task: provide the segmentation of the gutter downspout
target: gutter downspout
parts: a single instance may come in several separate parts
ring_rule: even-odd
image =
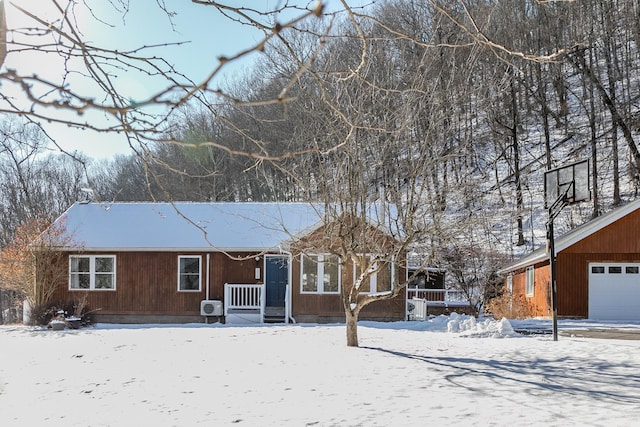
[[[292,289],[292,276],[293,258],[292,253],[284,249],[280,246],[279,248],[280,252],[286,254],[289,258],[288,276],[287,281],[288,279],[287,293],[285,301],[285,323],[288,324],[290,319],[295,323],[297,323],[295,319],[291,314]]]
[[[210,292],[210,253],[206,253],[206,287],[205,300],[209,300]],[[205,316],[205,323],[208,324],[208,316]]]
[[[206,258],[206,267],[207,271],[206,278],[206,292],[205,299],[209,301],[210,293],[210,253],[207,253]]]

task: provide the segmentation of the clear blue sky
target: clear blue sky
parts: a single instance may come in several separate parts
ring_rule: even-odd
[[[114,12],[111,2],[100,0],[88,1],[96,16],[111,25],[100,23],[86,13],[77,15],[79,24],[88,40],[93,41],[97,45],[125,50],[142,46],[178,42],[190,42],[176,47],[162,47],[157,49],[157,55],[165,58],[195,81],[200,81],[217,65],[219,56],[231,56],[260,42],[262,35],[259,31],[236,23],[222,16],[213,8],[195,4],[187,0],[176,1],[166,0],[167,8],[177,14],[170,20],[159,7],[156,0],[132,0],[128,2],[130,8],[125,16]],[[67,150],[78,150],[95,159],[109,158],[118,153],[128,153],[129,149],[123,137],[70,129],[65,126],[44,124],[45,128]],[[43,62],[43,57],[22,53],[7,55],[5,67],[17,69],[20,74],[36,73],[41,76],[50,74],[52,80],[59,79],[62,64],[50,55]],[[124,73],[117,78],[118,85],[130,93],[129,98],[136,100],[142,100],[164,87],[158,84],[130,73]],[[39,16],[57,16],[48,10],[50,2],[44,0],[23,0],[17,4]],[[8,28],[23,27],[28,20],[9,3],[5,3]],[[224,75],[231,77],[251,64],[250,60],[227,68]],[[272,7],[282,2],[268,0],[261,3]],[[98,116],[88,114],[87,120],[105,120]],[[329,0],[330,5],[335,7],[339,0]],[[231,0],[228,4],[247,3]]]

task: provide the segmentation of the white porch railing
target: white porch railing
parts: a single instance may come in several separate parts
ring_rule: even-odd
[[[265,286],[261,284],[230,284],[225,284],[224,303],[224,313],[227,320],[233,315],[242,315],[246,320],[248,314],[256,314],[257,323],[262,323],[264,319],[265,303]]]
[[[425,289],[407,288],[407,300],[411,300],[415,298],[425,300],[428,307],[429,306],[467,306],[469,303],[463,291],[458,290],[440,289]]]

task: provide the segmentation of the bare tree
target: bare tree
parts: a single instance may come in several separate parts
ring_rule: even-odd
[[[30,307],[34,308],[48,304],[52,299],[59,283],[64,283],[68,273],[66,262],[61,262],[62,256],[58,248],[76,245],[64,227],[51,227],[48,219],[42,217],[39,219],[26,221],[18,227],[12,241],[3,247],[0,253],[0,292],[9,291],[13,293],[15,303],[21,304],[26,298]]]
[[[123,133],[135,149],[144,151],[146,143],[166,139],[168,118],[175,109],[192,101],[200,101],[208,105],[207,96],[218,99],[226,96],[213,82],[230,63],[236,62],[254,52],[262,50],[268,41],[291,32],[297,23],[312,18],[319,19],[323,12],[322,1],[302,8],[287,2],[273,6],[245,7],[210,1],[194,1],[187,7],[208,9],[236,23],[240,31],[244,25],[256,29],[263,34],[263,39],[230,57],[219,57],[217,63],[207,76],[196,82],[182,70],[175,69],[171,62],[158,52],[181,44],[159,40],[153,45],[144,45],[127,50],[115,46],[97,45],[89,41],[87,33],[91,26],[100,26],[106,29],[110,26],[98,9],[85,2],[64,2],[51,0],[34,5],[11,3],[4,5],[25,23],[23,27],[9,21],[6,30],[7,64],[15,55],[29,55],[36,62],[48,63],[61,68],[60,77],[29,73],[25,70],[9,68],[0,73],[3,90],[0,100],[0,112],[26,116],[35,123],[45,121],[103,133]],[[142,79],[150,86],[153,82],[161,88],[144,99],[131,99],[126,86],[119,83],[116,77],[124,73]],[[127,0],[109,3],[114,13],[125,16],[131,6]],[[163,1],[156,4],[166,13],[169,29],[175,12],[167,8]],[[286,88],[277,96],[262,102],[287,102]],[[280,16],[291,17],[281,22]],[[299,70],[304,71],[304,63]]]
[[[44,138],[38,127],[10,117],[0,122],[0,226],[0,246],[9,242],[18,226],[30,220],[37,220],[44,214],[51,221],[78,199],[81,189],[86,183],[86,162],[80,154],[73,157],[52,155],[46,151]]]
[[[341,292],[346,322],[347,346],[358,346],[357,322],[362,311],[372,303],[404,294],[406,251],[431,239],[436,228],[431,220],[429,191],[436,182],[434,175],[445,178],[447,159],[464,157],[463,151],[454,156],[448,148],[451,143],[447,121],[452,110],[447,94],[455,81],[452,74],[438,72],[441,61],[449,61],[450,55],[461,54],[454,49],[441,51],[433,41],[398,40],[388,37],[386,20],[375,23],[358,22],[351,38],[329,42],[331,55],[320,55],[309,69],[312,79],[299,80],[289,91],[299,96],[287,107],[287,114],[297,115],[298,102],[314,118],[279,143],[294,152],[306,142],[309,149],[290,162],[285,159],[273,159],[271,163],[282,168],[298,187],[305,189],[304,201],[323,204],[325,212],[322,231],[303,241],[298,249],[305,253],[326,253],[340,260],[342,265],[355,271],[353,276],[343,277]],[[446,197],[432,206],[440,212],[447,207]],[[400,14],[386,10],[385,19],[400,18]],[[469,69],[460,70],[455,76],[462,79]],[[428,20],[430,15],[421,15],[420,19]],[[417,74],[412,71],[417,68],[422,72]]]

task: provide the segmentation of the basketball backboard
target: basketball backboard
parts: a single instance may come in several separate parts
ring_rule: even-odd
[[[589,200],[591,196],[589,184],[590,183],[589,160],[584,160],[547,171],[544,176],[545,208],[549,208],[558,200],[564,198],[564,203],[571,204]]]

